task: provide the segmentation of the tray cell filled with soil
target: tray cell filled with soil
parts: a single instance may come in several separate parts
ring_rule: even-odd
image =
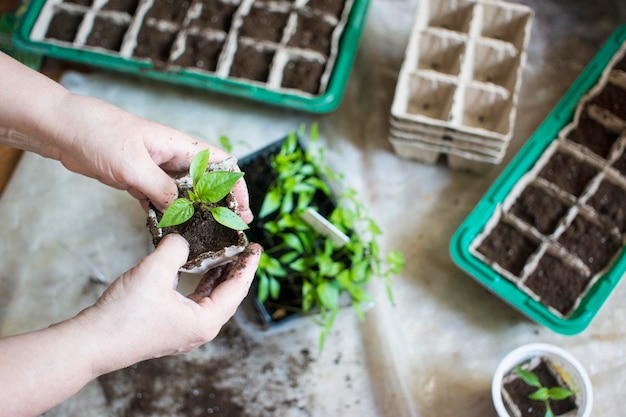
[[[506,271],[510,272],[514,277],[520,277],[527,262],[530,257],[539,247],[539,241],[524,233],[514,226],[508,223],[500,221],[487,234],[480,244],[476,247],[476,251],[481,254],[492,263],[497,264]]]
[[[567,262],[567,258],[560,257],[545,253],[540,259],[535,267],[523,284],[530,292],[538,297],[541,303],[554,309],[561,315],[566,316],[575,309],[580,301],[592,278],[588,270],[578,267],[572,262]]]
[[[595,166],[572,153],[559,149],[557,149],[550,157],[537,176],[553,184],[560,189],[576,197],[580,196],[593,178],[598,174],[598,170]]]
[[[84,12],[67,9],[59,9],[55,11],[45,35],[46,39],[72,43],[75,39],[79,30],[79,28],[85,16]]]
[[[172,62],[183,67],[193,67],[212,72],[216,71],[220,55],[224,46],[224,40],[218,37],[208,38],[202,34],[188,34],[185,40],[185,47],[182,52]]]
[[[288,46],[315,51],[327,57],[331,54],[332,38],[332,34],[334,26],[333,22],[325,17],[317,14],[301,12],[297,15],[296,28],[294,32],[287,43]]]
[[[311,94],[315,94],[319,91],[320,85],[319,79],[324,70],[324,63],[317,60],[301,58],[292,58],[285,64],[282,79],[282,87],[289,88],[299,88]]]
[[[85,45],[101,48],[112,51],[119,51],[122,45],[124,38],[130,24],[120,19],[108,18],[104,16],[95,16],[92,28],[85,42]]]
[[[239,36],[251,38],[260,41],[267,41],[276,43],[280,42],[289,16],[288,10],[273,10],[262,7],[255,7],[253,6],[247,15],[243,16],[242,24],[239,30]]]
[[[535,183],[526,186],[510,209],[511,213],[537,230],[541,234],[548,236],[554,233],[559,223],[571,207],[572,203],[556,194],[547,188]]]

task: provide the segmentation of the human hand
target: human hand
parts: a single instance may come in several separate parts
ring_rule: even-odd
[[[71,124],[60,140],[62,150],[57,157],[68,169],[97,179],[101,182],[119,189],[124,189],[141,201],[146,209],[149,200],[161,211],[165,210],[178,194],[176,186],[169,174],[186,171],[197,152],[206,148],[211,150],[211,163],[223,160],[231,156],[220,149],[195,139],[180,131],[140,118],[101,101],[85,97],[69,94],[65,100],[64,112],[80,122]],[[238,202],[241,216],[247,224],[252,220],[245,180],[241,178],[232,190]]]
[[[188,245],[181,236],[173,234],[165,237],[159,244],[154,252],[150,254],[137,265],[122,275],[109,287],[95,304],[79,314],[75,319],[88,329],[93,348],[100,352],[97,368],[99,374],[122,368],[143,360],[191,351],[214,338],[222,327],[232,316],[248,292],[263,248],[253,242],[232,262],[207,272],[194,293],[187,298],[176,290],[179,268],[187,259]]]

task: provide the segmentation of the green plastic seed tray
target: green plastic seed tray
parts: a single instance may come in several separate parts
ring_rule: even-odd
[[[626,271],[626,257],[623,247],[626,235],[626,111],[626,24],[615,31],[524,146],[490,188],[453,235],[449,248],[453,261],[463,270],[495,294],[528,317],[560,334],[572,335],[582,332],[596,315]]]
[[[318,113],[333,111],[341,102],[360,38],[370,0],[309,0],[296,2],[285,0],[270,2],[259,0],[32,0],[14,35],[14,43],[19,49],[65,60],[133,74],[139,76],[246,98],[264,103]]]

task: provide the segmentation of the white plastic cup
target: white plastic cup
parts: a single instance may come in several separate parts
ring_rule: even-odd
[[[557,365],[569,377],[567,382],[576,394],[577,414],[566,414],[573,417],[590,417],[593,401],[593,392],[590,379],[585,369],[575,357],[563,349],[554,345],[542,343],[533,343],[518,347],[505,356],[497,367],[492,380],[492,400],[499,417],[512,417],[505,406],[502,394],[502,386],[503,378],[515,367],[535,357],[543,357]]]

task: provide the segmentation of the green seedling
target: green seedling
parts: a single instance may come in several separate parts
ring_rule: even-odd
[[[546,408],[545,417],[555,417],[550,405],[550,400],[561,400],[566,399],[575,394],[574,392],[565,388],[559,387],[544,387],[535,373],[531,371],[525,370],[518,366],[515,367],[515,371],[526,384],[527,384],[538,389],[528,396],[529,399],[543,402]]]
[[[236,230],[245,230],[249,227],[238,215],[228,208],[216,204],[227,196],[236,182],[245,174],[241,172],[223,171],[207,171],[210,154],[209,149],[205,149],[197,154],[192,161],[189,171],[192,179],[192,189],[188,191],[188,197],[181,197],[177,199],[167,208],[158,224],[160,228],[179,225],[187,221],[194,215],[196,208],[208,210],[217,222],[229,228]]]
[[[364,288],[373,276],[384,279],[389,299],[393,301],[390,279],[404,268],[404,255],[397,250],[382,256],[377,239],[382,233],[375,221],[369,217],[355,190],[346,188],[338,195],[336,208],[328,215],[328,221],[350,239],[344,245],[321,235],[304,218],[303,213],[315,204],[315,196],[319,194],[334,200],[329,183],[340,183],[343,177],[329,168],[324,161],[323,148],[315,146],[318,138],[316,125],[312,125],[310,136],[310,145],[306,151],[299,147],[296,133],[290,134],[271,163],[278,176],[266,195],[259,213],[259,218],[266,221],[264,227],[278,244],[269,248],[262,254],[258,270],[259,284],[257,297],[262,302],[269,298],[278,299],[282,286],[292,275],[302,277],[302,311],[307,312],[316,307],[320,313],[316,317],[322,329],[319,346],[322,351],[326,335],[330,332],[340,307],[340,294],[347,293],[359,318],[364,319],[362,304],[372,299]]]

